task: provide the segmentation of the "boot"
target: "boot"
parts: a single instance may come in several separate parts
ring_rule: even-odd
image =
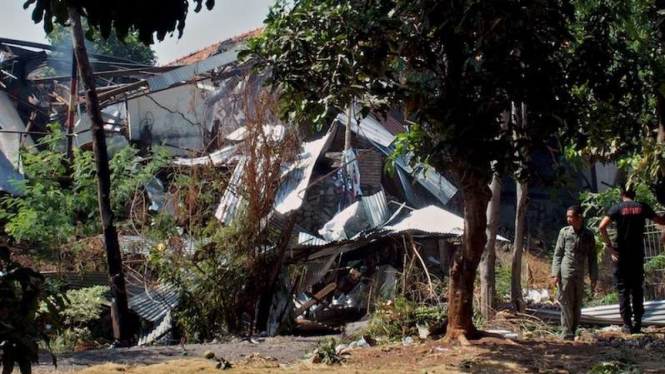
[[[631,333],[634,334],[640,334],[641,332],[642,322],[641,324],[641,319],[636,318],[633,326],[631,330]]]

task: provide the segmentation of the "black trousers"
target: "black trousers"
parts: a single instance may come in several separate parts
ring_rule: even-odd
[[[626,325],[633,326],[633,317],[635,322],[641,323],[642,317],[644,313],[644,293],[643,289],[644,277],[644,265],[642,260],[624,261],[620,258],[618,262],[614,264],[614,281],[616,290],[618,294],[621,317]]]

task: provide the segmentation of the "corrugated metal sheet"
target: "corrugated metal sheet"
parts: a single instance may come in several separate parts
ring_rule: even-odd
[[[153,329],[141,335],[138,342],[138,346],[148,345],[153,343],[162,338],[172,330],[172,317],[170,311],[159,321],[157,322]]]
[[[215,214],[215,217],[225,224],[229,224],[238,210],[243,199],[239,192],[242,179],[244,172],[244,167],[247,159],[243,156],[238,163],[230,180]]]
[[[217,166],[224,165],[236,159],[234,157],[236,154],[238,149],[238,145],[232,145],[211,153],[206,156],[195,158],[176,158],[172,163],[173,165],[182,166],[195,166],[211,164]]]
[[[284,137],[286,133],[286,128],[282,125],[263,125],[263,131],[266,136],[272,138],[273,141],[281,141]],[[244,126],[240,127],[225,137],[226,140],[237,142],[244,141],[247,136],[247,128]]]
[[[589,308],[582,309],[581,323],[604,324],[608,325],[612,324],[621,325],[623,321],[619,313],[619,307],[617,303],[613,305]],[[651,301],[644,303],[645,311],[643,318],[643,325],[647,325],[665,326],[665,301]],[[558,319],[560,316],[560,310],[547,309],[541,308],[529,308],[528,311],[542,318],[554,318]]]
[[[322,152],[330,147],[336,127],[334,126],[325,136],[317,140],[303,144],[303,150],[293,164],[283,166],[284,180],[276,193],[274,209],[278,214],[282,215],[300,208],[305,198],[305,191],[310,179],[316,162]],[[242,157],[232,175],[229,185],[222,198],[215,215],[221,222],[228,224],[233,218],[242,202],[242,197],[239,192],[244,171],[245,158]]]
[[[412,176],[415,180],[430,192],[434,196],[445,205],[458,192],[457,188],[450,183],[447,179],[440,174],[433,168],[423,164],[418,163],[415,169],[410,166],[409,157],[401,156],[396,159],[397,166],[402,169]]]
[[[159,285],[159,286],[146,290],[142,293],[131,297],[128,301],[129,308],[131,309],[144,319],[153,322],[157,321],[161,319],[174,308],[178,305],[178,294],[176,289],[172,287],[163,285]]]
[[[283,214],[299,209],[302,205],[305,198],[305,191],[311,178],[315,164],[318,159],[331,145],[338,126],[334,124],[324,137],[317,140],[303,144],[303,151],[295,162],[286,169],[286,173],[287,177],[280,187],[275,198],[275,209],[278,213]]]
[[[210,57],[203,60],[151,78],[147,80],[149,86],[152,91],[156,91],[165,89],[177,83],[189,81],[201,74],[231,64],[237,60],[238,52],[235,47],[227,51]]]
[[[23,174],[21,168],[19,148],[22,140],[22,135],[14,133],[0,133],[0,191],[4,191],[16,195],[20,194],[13,181],[18,181],[23,180]],[[0,130],[25,131],[25,126],[21,119],[12,102],[7,96],[5,92],[0,91]],[[25,143],[28,147],[33,145],[32,139],[28,136],[25,140]]]
[[[409,174],[410,174],[424,187],[445,205],[457,192],[457,188],[451,184],[448,180],[432,168],[420,163],[416,165],[416,170],[409,165],[409,158],[402,156],[396,159],[397,165]],[[375,118],[369,116],[360,121],[360,127],[352,117],[351,126],[351,130],[360,136],[370,141],[384,154],[389,155],[392,151],[393,143],[395,136],[383,125]],[[337,122],[345,126],[347,122],[346,114],[343,113],[338,115]]]
[[[371,227],[376,227],[386,222],[390,216],[388,209],[387,201],[385,193],[383,189],[377,193],[373,195],[367,196],[362,196],[362,204],[364,208],[366,214],[370,221]]]
[[[372,117],[368,116],[360,121],[360,125],[359,126],[355,118],[351,118],[351,130],[358,135],[367,139],[384,147],[390,147],[395,138],[396,137],[382,125],[379,121]],[[341,125],[346,126],[347,122],[347,118],[346,113],[340,113],[337,117],[337,121]]]
[[[404,219],[397,223],[385,226],[384,230],[396,233],[414,231],[432,234],[451,235],[458,236],[462,234],[464,230],[464,222],[463,218],[435,206],[428,206],[428,207],[410,212]]]
[[[304,232],[299,232],[298,235],[298,239],[297,241],[298,245],[303,246],[322,246],[328,244],[329,242],[325,240]]]

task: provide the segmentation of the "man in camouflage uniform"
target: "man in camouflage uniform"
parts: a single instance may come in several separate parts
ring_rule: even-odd
[[[559,289],[559,300],[562,311],[561,315],[562,339],[573,340],[581,315],[582,302],[584,297],[584,272],[588,265],[589,276],[591,281],[591,288],[595,289],[598,276],[598,269],[595,245],[595,238],[592,232],[584,226],[581,208],[578,204],[569,208],[566,215],[568,226],[564,227],[559,234],[555,250],[552,266],[552,279]]]

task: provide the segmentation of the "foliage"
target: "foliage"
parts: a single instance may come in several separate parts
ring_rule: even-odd
[[[6,356],[14,356],[17,362],[23,361],[36,362],[38,353],[38,342],[44,342],[48,348],[51,342],[47,331],[59,329],[59,311],[64,307],[66,299],[46,284],[42,275],[35,271],[12,261],[9,256],[8,247],[0,246],[0,316],[2,320],[0,327],[0,343]],[[40,309],[40,301],[45,307]],[[53,360],[55,365],[55,356]]]
[[[63,325],[72,327],[84,325],[99,318],[103,310],[103,305],[107,302],[104,296],[108,291],[108,287],[102,286],[95,286],[93,287],[76,290],[69,290],[66,294],[70,304],[63,310],[61,314],[63,318]]]
[[[326,365],[332,365],[344,363],[344,359],[338,355],[336,350],[337,342],[334,338],[330,338],[319,342],[318,348],[316,348],[309,354],[305,357],[311,358],[315,356],[313,359],[313,361],[322,363]]]
[[[614,291],[603,296],[602,298],[598,299],[593,298],[593,295],[588,295],[587,302],[585,303],[585,307],[591,307],[611,305],[619,303],[618,294]]]
[[[510,297],[511,277],[511,266],[503,266],[499,265],[496,269],[495,277],[496,281],[496,285],[495,286],[498,299],[504,301]]]
[[[352,97],[356,97],[363,116],[371,109],[382,111],[391,105],[405,109],[407,116],[418,120],[419,126],[409,133],[408,139],[420,160],[433,160],[439,166],[464,164],[467,170],[480,170],[489,176],[489,162],[497,159],[510,163],[510,147],[523,147],[527,144],[511,144],[511,132],[501,131],[501,114],[510,110],[511,99],[527,102],[532,108],[532,117],[539,125],[532,130],[544,135],[561,124],[552,114],[565,97],[563,69],[556,57],[568,35],[566,26],[572,10],[562,2],[525,2],[508,1],[494,2],[491,6],[472,1],[456,1],[451,3],[432,1],[403,2],[375,1],[366,4],[354,1],[302,0],[289,5],[280,2],[269,14],[263,35],[249,43],[250,54],[258,57],[259,64],[271,67],[271,82],[284,89],[283,102],[291,115],[323,120],[330,109],[343,110]]]
[[[74,148],[74,158],[70,166],[66,162],[64,143],[65,135],[56,123],[49,127],[51,133],[40,139],[35,147],[44,149],[36,153],[33,149],[25,149],[21,151],[25,180],[13,181],[23,196],[5,196],[0,199],[0,219],[7,220],[6,231],[15,242],[27,242],[38,258],[56,260],[63,246],[75,240],[99,234],[101,230],[98,219],[97,184],[94,161],[92,152]],[[137,189],[141,189],[145,184],[166,162],[166,155],[157,151],[150,161],[146,162],[137,156],[137,151],[130,147],[126,147],[116,155],[111,162],[112,175],[111,179],[114,192],[111,197],[118,219],[126,218],[128,202]]]
[[[650,278],[656,275],[661,272],[665,269],[665,254],[661,254],[650,259],[645,263],[644,268],[646,277]]]
[[[76,0],[25,0],[24,5],[25,10],[34,5],[32,12],[32,18],[35,23],[43,23],[47,34],[53,31],[55,22],[64,26],[68,21],[68,7],[72,7],[82,10],[87,19],[89,27],[88,37],[92,37],[94,32],[99,32],[103,38],[108,39],[114,30],[119,40],[124,40],[131,33],[138,33],[138,39],[145,44],[153,44],[155,34],[159,41],[163,41],[167,34],[173,34],[177,29],[179,38],[181,37],[185,26],[185,22],[190,6],[190,0],[144,0],[139,2],[119,1],[110,2],[104,1]],[[191,0],[196,6],[194,11],[198,13],[202,7],[204,0]],[[207,10],[213,9],[216,0],[205,0]]]
[[[108,291],[108,287],[100,286],[67,291],[66,296],[70,303],[60,312],[62,331],[54,336],[53,341],[53,349],[57,352],[71,352],[82,346],[86,347],[95,345],[94,342],[95,338],[89,327],[89,324],[99,319],[102,313],[104,305],[108,303],[104,296]]]
[[[119,40],[115,31],[112,31],[108,38],[102,38],[99,32],[93,30],[92,39],[88,46],[89,53],[101,54],[125,59],[147,65],[154,65],[156,61],[156,56],[154,50],[140,41],[136,32],[131,32],[125,37],[123,41]],[[47,35],[47,38],[52,45],[66,51],[71,50],[72,43],[71,38],[71,32],[68,26],[57,24],[51,33]],[[86,27],[86,22],[84,21],[82,26]]]
[[[637,366],[625,360],[613,360],[615,361],[602,362],[594,366],[587,374],[641,374],[643,371]]]
[[[391,341],[400,339],[405,336],[418,335],[416,324],[430,326],[430,329],[436,329],[442,327],[447,316],[447,311],[445,307],[440,307],[421,305],[416,304],[402,296],[395,299],[378,304],[377,308],[373,313],[368,327],[364,332],[374,337],[383,337]]]
[[[37,145],[47,147],[42,152],[35,152],[28,150],[22,152],[23,168],[26,178],[15,183],[22,196],[18,197],[8,196],[0,200],[2,208],[0,216],[7,220],[6,231],[16,242],[30,241],[32,247],[41,253],[53,255],[54,251],[73,237],[83,237],[90,236],[99,231],[99,222],[95,220],[97,216],[96,193],[92,152],[84,152],[78,149],[74,150],[74,161],[72,165],[73,178],[68,180],[69,171],[67,166],[63,161],[65,154],[63,147],[64,134],[57,125],[51,125],[52,133],[40,139]]]

